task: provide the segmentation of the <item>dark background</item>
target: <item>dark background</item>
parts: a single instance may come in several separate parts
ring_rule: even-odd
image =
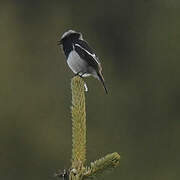
[[[120,166],[114,171],[99,178],[105,180],[113,179],[134,180],[180,180],[180,141],[180,84],[179,80],[180,74],[180,0],[146,0],[132,1],[128,0],[114,1],[57,0],[49,1],[25,1],[20,0],[6,1],[0,0],[0,7],[0,180],[48,180],[53,179],[53,173],[58,169],[68,168],[70,164],[71,152],[71,118],[70,111],[71,101],[70,80],[73,74],[66,64],[65,58],[57,44],[62,34],[69,29],[73,29],[82,32],[85,38],[95,50],[102,63],[104,74],[110,93],[106,95],[100,83],[92,78],[85,79],[90,90],[86,95],[87,115],[87,140],[88,144],[87,151],[88,163],[109,153],[116,151],[121,154]]]

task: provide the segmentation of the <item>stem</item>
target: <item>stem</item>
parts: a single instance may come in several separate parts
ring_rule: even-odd
[[[71,80],[72,98],[72,168],[74,168],[76,169],[83,165],[84,165],[86,158],[86,117],[85,102],[84,83],[83,79],[81,77],[77,76],[76,76]]]

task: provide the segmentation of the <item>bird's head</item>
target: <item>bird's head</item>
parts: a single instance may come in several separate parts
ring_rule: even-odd
[[[83,40],[82,35],[80,32],[77,32],[73,30],[69,30],[65,32],[62,36],[60,40],[59,42],[58,40],[58,45],[60,45],[64,43],[66,41],[73,41],[71,42],[78,40],[79,39]]]

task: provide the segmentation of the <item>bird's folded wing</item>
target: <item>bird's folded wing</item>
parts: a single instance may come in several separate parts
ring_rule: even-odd
[[[89,52],[89,53],[94,54],[95,54],[93,51],[93,50],[85,40],[81,40],[79,39],[76,43]]]
[[[92,55],[90,52],[80,45],[76,43],[77,44],[74,44],[75,51],[77,52],[79,56],[83,59],[91,66],[95,68],[99,68],[100,64],[100,63],[97,58],[95,54],[93,53]]]

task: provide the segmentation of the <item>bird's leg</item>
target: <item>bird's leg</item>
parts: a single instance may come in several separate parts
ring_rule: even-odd
[[[80,72],[78,72],[73,76],[80,76]]]
[[[86,73],[77,72],[79,73],[76,73],[74,77],[77,76],[82,77],[80,78],[84,79],[83,75]],[[84,83],[84,87],[86,92],[88,91],[88,88],[86,83]],[[81,74],[80,75],[80,73],[81,73]]]
[[[78,76],[80,77],[83,78],[83,76],[85,73],[82,73],[80,71],[76,73],[75,76]],[[81,74],[80,73],[81,73]]]

